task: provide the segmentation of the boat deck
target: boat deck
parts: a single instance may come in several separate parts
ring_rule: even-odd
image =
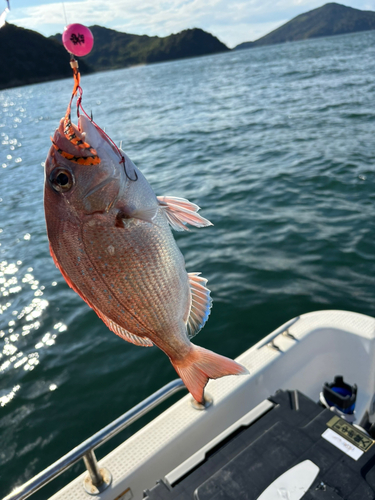
[[[230,426],[265,400],[279,389],[297,389],[314,401],[318,401],[323,382],[330,381],[338,374],[343,375],[346,381],[359,385],[356,412],[358,424],[367,410],[371,419],[374,414],[375,372],[374,354],[375,342],[375,319],[360,314],[342,311],[321,311],[306,314],[288,322],[238,357],[237,360],[249,369],[250,375],[237,377],[233,376],[208,382],[207,391],[213,398],[213,404],[203,411],[197,411],[191,404],[191,395],[184,397],[100,461],[100,466],[105,467],[111,472],[113,480],[109,488],[99,495],[89,496],[83,488],[84,474],[77,478],[53,496],[50,500],[87,500],[91,498],[105,500],[119,500],[142,499],[144,490],[153,488],[158,480],[164,477]]]

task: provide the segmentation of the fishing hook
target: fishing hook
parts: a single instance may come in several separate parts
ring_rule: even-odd
[[[138,180],[138,176],[136,171],[134,171],[135,175],[135,179],[133,179],[128,175],[125,162],[125,157],[122,155],[121,154],[121,159],[119,163],[123,163],[124,169],[125,174],[128,179],[133,182],[136,182]]]

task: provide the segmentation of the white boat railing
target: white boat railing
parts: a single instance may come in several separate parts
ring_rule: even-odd
[[[176,379],[166,385],[102,429],[86,440],[41,472],[21,486],[17,487],[8,495],[2,500],[22,500],[27,498],[62,473],[81,459],[83,459],[87,469],[88,473],[83,486],[88,494],[97,494],[106,489],[111,483],[112,478],[110,472],[104,468],[99,468],[95,455],[94,450],[117,434],[174,394],[184,388],[185,386],[181,379]]]

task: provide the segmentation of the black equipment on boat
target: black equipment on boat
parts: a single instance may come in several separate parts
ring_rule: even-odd
[[[326,382],[323,387],[323,395],[325,399],[329,406],[334,406],[342,412],[346,414],[353,414],[354,411],[357,393],[357,385],[355,384],[352,386],[344,382],[344,380],[342,376],[339,375],[334,377],[334,382],[330,384]]]
[[[239,428],[231,435],[205,453],[205,458],[197,465],[188,466],[184,473],[171,484],[164,477],[153,489],[144,491],[144,499],[151,500],[260,500],[282,498],[289,498],[289,491],[295,490],[292,497],[303,500],[375,500],[375,451],[374,440],[366,433],[297,391],[279,391],[268,400],[274,405],[248,426]],[[308,480],[297,495],[295,484],[304,481],[302,477],[305,466],[310,470]]]

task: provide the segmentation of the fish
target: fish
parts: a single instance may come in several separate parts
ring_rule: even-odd
[[[187,230],[187,224],[199,228],[213,225],[198,213],[199,207],[186,199],[172,196],[156,196],[146,178],[126,154],[88,116],[82,115],[78,118],[78,126],[74,125],[67,114],[55,131],[45,165],[44,209],[51,256],[67,283],[96,313],[110,330],[126,341],[144,347],[157,346],[167,355],[176,371],[195,400],[204,403],[204,389],[209,379],[215,379],[229,375],[248,374],[247,369],[239,363],[190,342],[205,324],[210,313],[212,302],[206,279],[199,273],[186,271],[184,258],[175,241],[172,230]]]

